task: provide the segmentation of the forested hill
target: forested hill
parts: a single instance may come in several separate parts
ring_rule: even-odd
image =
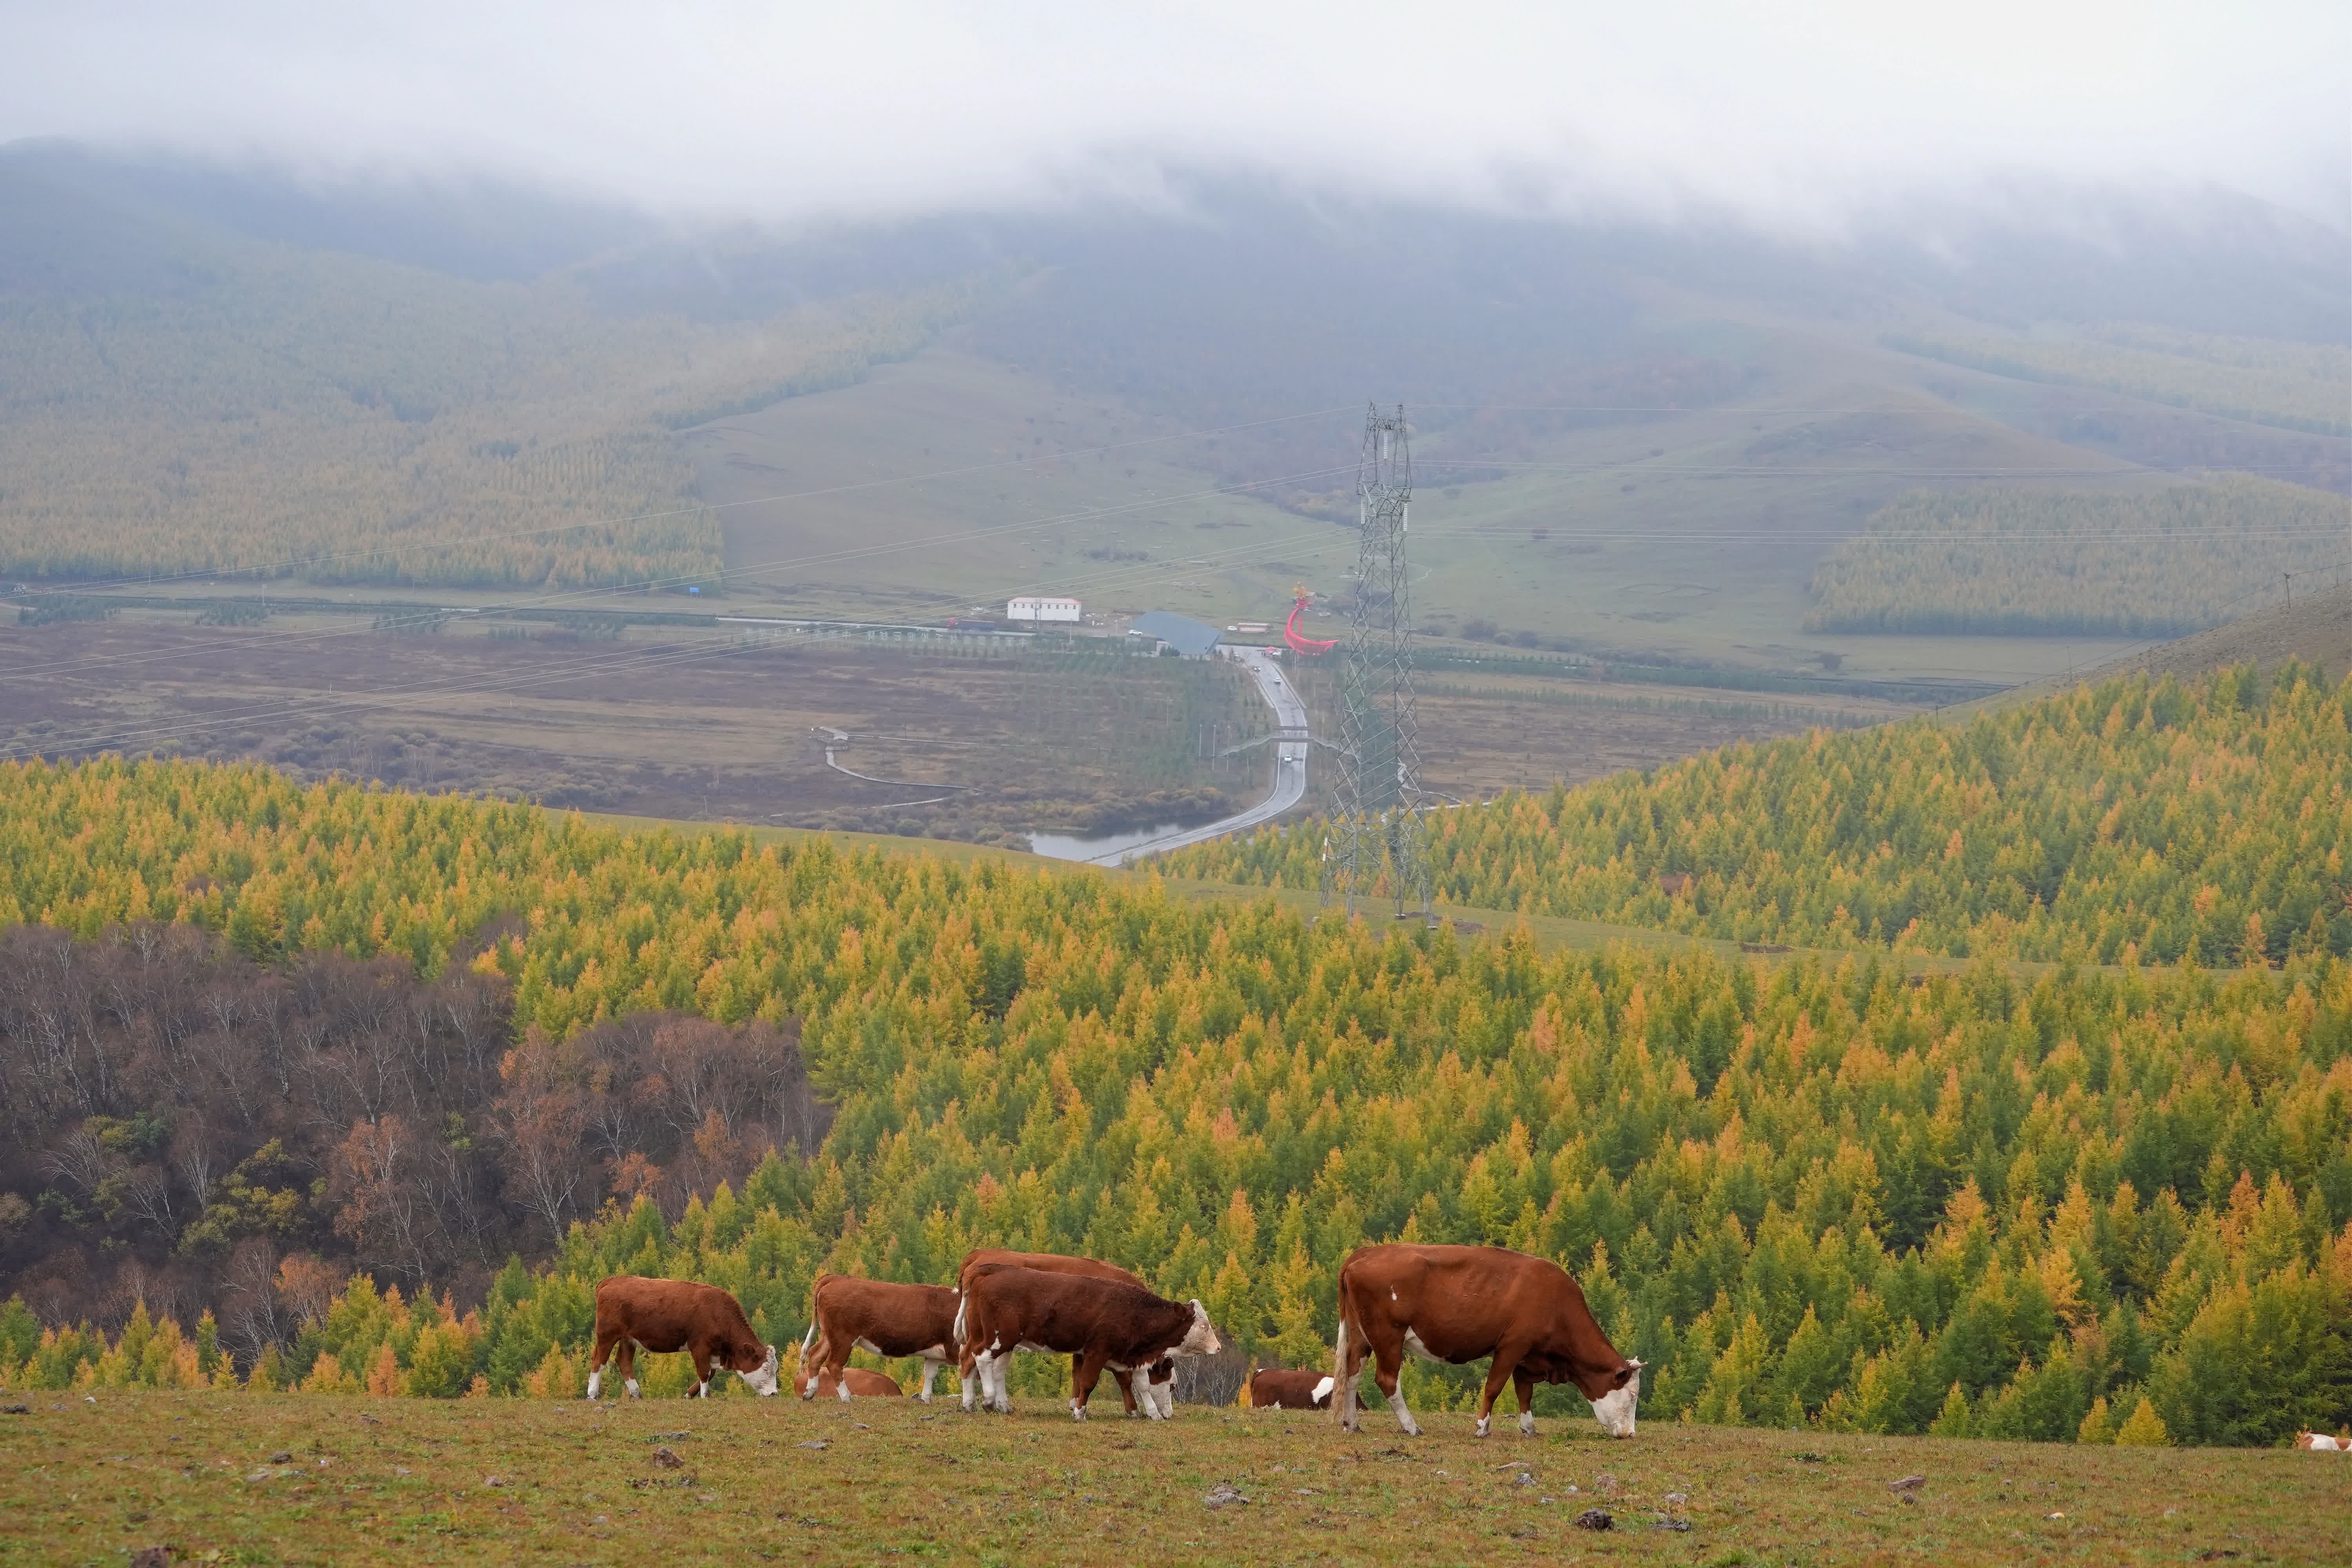
[[[676,426],[858,377],[872,362],[905,356],[971,304],[970,280],[777,305],[750,321],[698,322],[657,305],[618,310],[573,270],[523,280],[474,279],[363,255],[260,239],[97,176],[82,162],[0,150],[0,574],[67,578],[164,573],[299,574],[316,581],[490,587],[698,581],[720,571],[718,521],[692,498],[693,472],[670,438]]]
[[[0,1289],[23,1289],[28,1307],[0,1310],[0,1381],[60,1386],[236,1375],[316,1389],[561,1394],[577,1388],[589,1288],[615,1268],[709,1278],[738,1291],[770,1340],[803,1327],[817,1268],[944,1279],[973,1242],[1087,1251],[1208,1304],[1245,1352],[1318,1360],[1329,1341],[1332,1279],[1346,1250],[1366,1240],[1488,1241],[1538,1251],[1575,1268],[1616,1342],[1655,1368],[1643,1407],[1653,1416],[2104,1441],[2143,1398],[2179,1441],[2265,1443],[2352,1418],[2352,963],[2299,956],[2284,969],[2053,971],[2029,984],[1991,963],[1914,984],[1893,964],[1727,965],[1699,955],[1540,953],[1524,939],[1310,924],[1264,901],[1173,900],[1148,882],[757,844],[738,834],[627,836],[527,807],[301,786],[260,769],[110,761],[0,767],[0,913],[62,928],[100,952],[21,936],[17,1003],[1,1019],[9,1176]],[[384,982],[358,1027],[289,1028],[242,1110],[174,1064],[188,1054],[163,1019],[201,1030],[209,986],[247,961],[288,964],[299,981],[327,950],[390,955],[488,987],[512,1011],[495,1103],[467,1110],[383,1076],[414,997]],[[478,1303],[417,1289],[394,1215],[430,1216],[444,1167],[466,1169],[551,1243],[552,1259],[509,1266]],[[666,1212],[662,1161],[716,1173],[744,1157],[714,1101],[698,1125],[674,1068],[688,1056],[782,1065],[773,1042],[797,1031],[831,1124],[785,1098],[745,1110],[782,1152]],[[142,1003],[168,946],[149,921],[213,932],[244,954],[210,978],[173,959],[202,1005],[180,1014]],[[54,1321],[81,1310],[126,1317],[169,1281],[221,1317],[192,1340],[157,1334],[144,1314],[113,1345]],[[693,1039],[616,1037],[606,1019],[672,1007],[712,1026]],[[1459,1369],[1410,1374],[1420,1403],[1460,1402],[1475,1385]],[[222,1279],[239,1247],[289,1255],[274,1276]],[[419,1170],[383,1154],[388,1120],[422,1132]],[[2336,700],[2306,681],[2263,700],[2283,715]],[[305,1143],[268,1144],[274,1126],[331,1113]],[[329,1102],[348,1085],[391,1084],[375,1103]],[[642,1148],[596,1141],[649,1117]],[[214,1164],[194,1170],[182,1140],[210,1138]],[[337,1292],[342,1268],[367,1266],[378,1283]],[[75,973],[117,978],[45,999]],[[430,1118],[412,1120],[400,1093],[421,1093]]]
[[[2219,964],[2352,948],[2344,856],[2352,846],[2352,689],[2292,661],[2268,676],[2249,666],[2193,679],[2121,678],[1946,726],[1930,720],[1730,748],[1651,771],[1434,815],[1433,849],[1439,896],[1462,904],[1597,920],[1726,939],[1930,954]],[[1165,865],[1181,876],[1309,889],[1318,885],[1324,826],[1315,821],[1178,852]]]

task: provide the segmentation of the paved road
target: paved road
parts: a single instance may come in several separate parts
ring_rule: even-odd
[[[1220,655],[1244,664],[1254,677],[1264,700],[1274,712],[1278,728],[1276,777],[1269,795],[1250,809],[1198,827],[1180,830],[1090,859],[1091,864],[1114,865],[1200,843],[1267,822],[1297,805],[1304,797],[1309,746],[1307,713],[1303,700],[1286,678],[1280,662],[1262,647],[1223,647],[1217,650]]]

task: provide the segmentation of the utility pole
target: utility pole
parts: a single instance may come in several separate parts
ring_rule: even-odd
[[[1352,918],[1360,895],[1368,899],[1385,888],[1394,897],[1399,919],[1415,903],[1425,921],[1431,910],[1432,877],[1420,781],[1416,720],[1412,678],[1407,541],[1411,481],[1408,428],[1402,405],[1388,415],[1369,406],[1359,470],[1360,547],[1349,639],[1341,671],[1340,757],[1333,843],[1325,858],[1325,897],[1339,890]]]

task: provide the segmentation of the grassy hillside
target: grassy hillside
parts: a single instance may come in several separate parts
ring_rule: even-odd
[[[2157,326],[2105,326],[2068,341],[1984,337],[1956,339],[1896,333],[1886,341],[1903,351],[2024,380],[2090,387],[2257,424],[2330,435],[2352,434],[2346,408],[2352,391],[2352,353],[2340,344],[2296,343],[2170,331]]]
[[[2352,917],[2343,899],[2352,690],[2291,664],[2268,679],[2252,668],[2214,673],[2193,684],[2131,677],[1980,713],[1964,728],[1920,721],[1727,750],[1643,773],[1436,815],[1433,846],[1439,890],[1449,899],[1748,941],[1891,947],[1900,952],[2223,964],[2311,951],[2352,952]],[[1180,875],[1312,888],[1319,876],[1323,824],[1310,822],[1177,852],[1167,862]]]
[[[1809,631],[2116,636],[2175,635],[2215,625],[2255,595],[2279,592],[2283,574],[2334,583],[2352,568],[2352,501],[2321,491],[2238,475],[2214,483],[2179,486],[2147,493],[1974,488],[1953,491],[1915,491],[1873,515],[1864,531],[1834,546],[1812,574]]]
[[[738,834],[622,834],[520,807],[291,784],[259,770],[104,763],[2,772],[5,909],[88,934],[129,919],[185,920],[260,956],[331,948],[407,955],[428,973],[475,944],[474,973],[509,989],[518,1028],[495,1124],[470,1124],[562,1244],[549,1269],[508,1268],[476,1321],[432,1313],[435,1376],[500,1389],[574,1374],[587,1282],[617,1267],[706,1275],[739,1291],[772,1339],[796,1328],[814,1268],[936,1279],[980,1239],[1097,1253],[1206,1303],[1241,1347],[1306,1361],[1328,1344],[1332,1270],[1359,1240],[1389,1237],[1505,1243],[1574,1264],[1611,1333],[1653,1362],[1652,1415],[1868,1431],[2095,1438],[2144,1396],[2177,1441],[2259,1443],[2352,1415],[2344,1301],[2352,1283],[2352,965],[2304,956],[2286,972],[2059,971],[2022,983],[1992,963],[1911,984],[1893,966],[1733,965],[1700,953],[1539,952],[1533,943],[1305,922],[1272,903],[1174,902],[1149,882],[841,852],[824,841],[758,846]],[[650,1204],[596,1214],[656,1178],[583,1136],[634,1102],[600,1064],[611,1016],[664,1006],[736,1028],[790,1024],[835,1120],[816,1160],[777,1159],[668,1219]],[[85,1059],[22,1051],[8,1101],[22,1148],[184,1118],[189,1094],[130,1031],[99,1030]],[[82,1211],[91,1258],[268,1236],[277,1208],[227,1183],[208,1201],[170,1170],[124,1167],[123,1189],[173,1198]],[[415,1373],[428,1323],[395,1324],[361,1295],[340,1314],[316,1296],[265,1375],[327,1388]],[[7,1330],[23,1380],[69,1385],[119,1347],[23,1328]],[[1417,1369],[1414,1397],[1458,1409],[1467,1373]],[[347,1150],[383,1136],[383,1110],[360,1110]],[[386,1203],[406,1178],[368,1164]]]
[[[1338,1440],[1323,1423],[1181,1408],[1173,1426],[1079,1426],[1034,1406],[1012,1419],[945,1417],[903,1400],[836,1406],[728,1399],[682,1414],[678,1405],[478,1404],[442,1407],[401,1401],[131,1394],[60,1412],[50,1399],[0,1429],[0,1458],[30,1481],[0,1500],[19,1562],[78,1564],[169,1541],[184,1562],[242,1554],[278,1561],[515,1563],[625,1562],[649,1552],[865,1564],[882,1555],[1110,1566],[1133,1562],[1139,1531],[1158,1561],[1539,1562],[1586,1554],[1630,1563],[1834,1562],[1905,1554],[1956,1564],[2007,1565],[2030,1550],[2039,1561],[2158,1564],[2237,1552],[2282,1564],[2325,1561],[2341,1480],[2325,1457],[1957,1443],[1648,1426],[1633,1444],[1606,1444],[1580,1430],[1478,1443],[1462,1418],[1433,1417],[1428,1437],[1404,1446],[1378,1432]],[[1612,1513],[1613,1531],[1593,1536],[1571,1522],[1592,1506]],[[1885,1489],[1906,1473],[1930,1478],[1909,1507]],[[1250,1500],[1219,1510],[1202,1500],[1222,1484]]]
[[[728,327],[601,310],[584,286],[560,274],[532,283],[482,282],[360,256],[255,241],[72,184],[34,163],[0,161],[0,574],[61,578],[170,573],[297,574],[317,581],[503,587],[709,579],[720,565],[717,520],[692,497],[692,475],[669,430],[733,407],[856,379],[870,363],[908,353],[971,302],[969,289],[852,299]]]

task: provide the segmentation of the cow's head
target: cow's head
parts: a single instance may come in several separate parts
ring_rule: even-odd
[[[1195,1356],[1218,1354],[1222,1348],[1222,1342],[1211,1323],[1204,1307],[1198,1299],[1190,1301],[1192,1321],[1183,1338],[1172,1350],[1171,1354]]]
[[[749,1367],[741,1364],[752,1357],[750,1350],[737,1350],[732,1359],[730,1365],[756,1393],[762,1396],[774,1396],[779,1393],[780,1360],[777,1348],[772,1344],[758,1348],[764,1350],[764,1359]]]
[[[1637,1358],[1627,1360],[1607,1378],[1607,1387],[1597,1396],[1590,1396],[1594,1413],[1604,1432],[1614,1437],[1631,1438],[1636,1435],[1636,1412],[1643,1363]]]

